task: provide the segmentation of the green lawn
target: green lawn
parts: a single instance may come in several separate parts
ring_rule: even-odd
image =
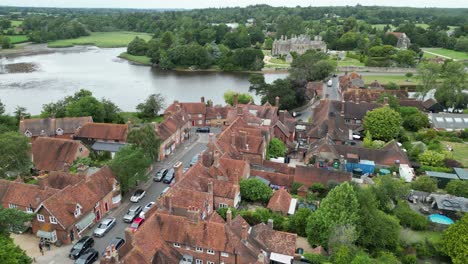
[[[408,78],[403,74],[401,75],[363,75],[363,78],[366,84],[369,84],[376,80],[380,83],[382,84],[386,84],[390,82],[393,82],[398,84],[401,85],[418,84],[420,82],[414,77],[410,78],[408,83],[407,80]]]
[[[413,244],[419,242],[425,241],[427,238],[430,242],[434,243],[442,239],[442,232],[426,231],[415,231],[406,228],[401,230],[400,235],[400,239],[407,244]]]
[[[365,66],[364,63],[363,63],[356,59],[347,57],[343,60],[338,60],[338,67],[351,66]]]
[[[420,28],[426,29],[430,26],[429,25],[424,23],[419,23],[421,24],[414,24],[418,27],[422,27]]]
[[[17,27],[22,25],[23,23],[23,21],[17,20],[12,20],[11,23],[12,27]]]
[[[93,45],[104,48],[121,47],[125,47],[130,42],[137,36],[146,40],[151,39],[151,35],[146,33],[128,32],[92,32],[90,36],[81,37],[74,39],[60,40],[49,42],[48,46],[53,48],[70,47],[76,45]]]
[[[25,35],[7,35],[8,39],[9,37],[12,44],[27,42],[28,41],[28,37]]]
[[[426,51],[430,52],[444,56],[449,57],[455,60],[468,60],[468,53],[451,50],[442,48],[424,48],[423,51]]]
[[[275,58],[271,58],[270,61],[273,64],[279,64],[288,65],[290,64],[285,61],[286,60]]]
[[[443,141],[440,143],[444,146],[448,145],[453,148],[453,153],[452,151],[453,157],[453,158],[463,164],[464,167],[468,167],[468,144],[459,143],[453,142],[449,142]]]
[[[151,65],[151,61],[149,57],[145,56],[137,56],[131,55],[125,52],[119,55],[119,57],[130,61],[145,65]]]

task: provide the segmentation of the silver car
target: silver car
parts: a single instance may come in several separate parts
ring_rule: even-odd
[[[97,237],[103,237],[108,231],[114,227],[116,223],[116,219],[111,217],[110,217],[103,219],[96,228],[93,233],[94,236]]]
[[[126,214],[125,214],[123,218],[124,222],[129,223],[133,222],[134,219],[139,215],[142,210],[142,207],[138,205],[135,205],[131,207],[130,208]]]

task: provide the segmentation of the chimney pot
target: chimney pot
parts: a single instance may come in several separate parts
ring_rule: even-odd
[[[275,98],[275,106],[278,107],[279,107],[279,102],[280,98],[281,97],[277,96]]]
[[[268,227],[271,229],[273,229],[273,225],[274,221],[273,219],[268,219]]]
[[[241,234],[242,232],[241,236],[242,235],[241,239],[244,241],[246,241],[248,237],[248,228],[247,224],[243,224],[242,226],[242,230]]]
[[[183,165],[181,161],[178,161],[173,167],[174,171],[175,181],[176,182],[182,181],[181,180],[183,176],[183,169],[182,167]]]
[[[232,213],[230,208],[229,208],[226,213],[226,219],[228,226],[231,226],[232,220]]]

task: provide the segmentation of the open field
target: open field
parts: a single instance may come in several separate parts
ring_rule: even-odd
[[[422,27],[420,28],[426,29],[430,26],[429,25],[424,23],[420,23],[418,24],[414,24],[418,27]]]
[[[119,55],[119,57],[127,60],[133,62],[145,65],[151,65],[151,61],[149,57],[145,56],[137,56],[129,54],[125,52]]]
[[[12,44],[20,43],[28,41],[28,37],[25,35],[7,35],[7,36],[10,40]]]
[[[338,67],[349,66],[365,66],[364,63],[363,63],[356,59],[347,57],[343,60],[338,60]]]
[[[453,142],[449,142],[444,141],[440,142],[445,146],[448,145],[452,148],[453,148],[453,153],[452,151],[453,157],[453,158],[463,164],[464,167],[468,167],[468,144],[459,143]]]
[[[455,60],[468,60],[468,53],[451,50],[442,48],[423,48],[423,51],[428,52],[432,52],[430,53],[436,54],[454,59]]]
[[[370,84],[371,83],[375,80],[382,84],[386,84],[390,82],[392,82],[396,83],[400,85],[414,85],[419,83],[419,80],[414,77],[409,78],[409,83],[407,80],[408,78],[406,77],[402,74],[403,75],[363,75],[363,78],[366,84]]]
[[[17,27],[22,25],[23,23],[23,21],[17,20],[12,20],[11,23],[12,27]]]
[[[94,45],[98,47],[104,48],[123,47],[127,46],[129,42],[130,42],[137,36],[146,40],[151,39],[151,35],[146,33],[130,32],[92,32],[90,36],[81,37],[74,39],[60,40],[49,42],[48,46],[53,48],[57,48],[70,47],[76,45]]]

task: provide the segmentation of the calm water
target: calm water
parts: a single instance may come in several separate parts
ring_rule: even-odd
[[[56,101],[82,88],[91,90],[97,98],[107,98],[114,102],[124,111],[134,111],[137,104],[143,101],[149,94],[160,93],[164,95],[167,103],[177,100],[182,101],[199,101],[201,96],[213,100],[215,104],[224,104],[223,95],[226,90],[232,90],[240,92],[248,92],[248,74],[219,73],[205,72],[184,72],[162,71],[143,66],[132,65],[126,61],[115,57],[125,50],[123,48],[111,49],[102,49],[94,47],[75,47],[50,54],[29,56],[3,60],[4,64],[25,62],[38,64],[39,68],[37,72],[27,73],[0,74],[0,99],[6,106],[8,112],[12,112],[17,105],[24,106],[31,114],[39,114],[43,104]],[[278,78],[284,78],[287,74],[265,74],[265,80],[270,82]],[[259,103],[259,98],[255,96],[255,101]]]

